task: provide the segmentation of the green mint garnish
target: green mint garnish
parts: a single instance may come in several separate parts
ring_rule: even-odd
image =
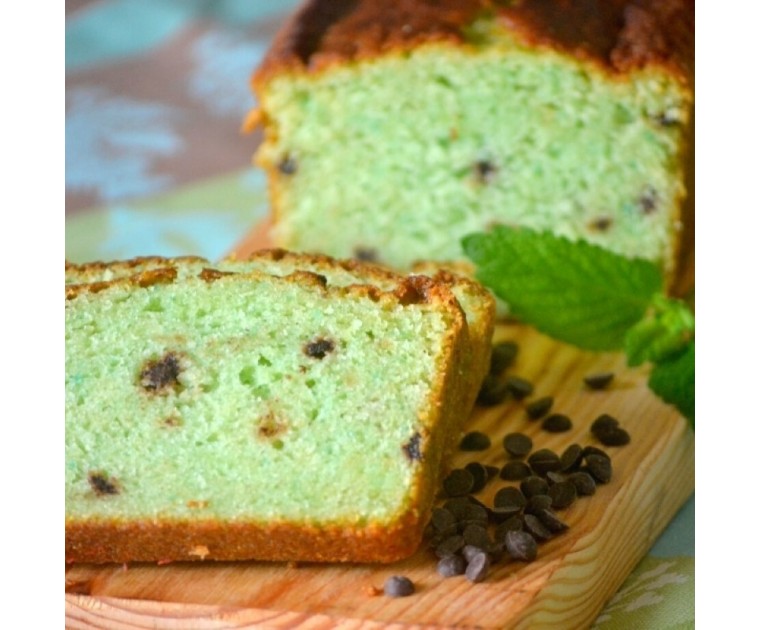
[[[585,242],[576,242],[544,232],[500,226],[487,233],[472,234],[463,239],[464,252],[478,265],[477,278],[509,304],[510,312],[550,336],[590,350],[614,350],[624,347],[626,332],[644,317],[655,295],[662,292],[663,282],[659,269],[649,261],[628,259]]]
[[[695,325],[693,313],[683,302],[665,297],[663,277],[658,267],[649,261],[627,258],[583,241],[573,242],[565,238],[524,228],[499,226],[487,233],[470,234],[461,241],[464,251],[477,266],[477,278],[510,306],[510,312],[522,321],[555,338],[588,350],[625,350],[629,366],[636,366],[648,361],[655,364],[649,380],[649,388],[667,402],[674,405],[694,424],[694,335]]]

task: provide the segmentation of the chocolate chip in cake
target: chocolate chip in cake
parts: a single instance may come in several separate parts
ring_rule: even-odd
[[[419,432],[415,432],[411,437],[407,443],[402,446],[402,449],[409,461],[421,461],[423,458],[421,450],[421,436]]]
[[[520,400],[532,394],[534,389],[532,383],[523,378],[516,376],[509,376],[506,383],[509,393],[513,395],[516,399]]]
[[[466,451],[480,451],[487,450],[491,445],[490,437],[483,433],[478,431],[474,431],[466,434],[460,442],[459,449]]]
[[[297,162],[293,156],[287,155],[281,159],[277,166],[278,170],[283,174],[288,175],[292,175],[296,173],[298,167]]]
[[[451,577],[464,574],[467,562],[462,556],[456,555],[452,555],[440,559],[437,565],[437,573],[443,577]]]
[[[474,479],[471,473],[465,469],[453,469],[444,480],[443,485],[446,494],[451,497],[456,497],[465,495],[471,492],[474,485]]]
[[[120,489],[118,483],[115,479],[109,479],[105,473],[101,471],[92,471],[88,473],[88,481],[91,487],[97,496],[113,495],[120,494]]]
[[[504,541],[506,550],[510,557],[518,561],[530,562],[536,559],[537,555],[537,544],[535,538],[528,532],[517,530],[510,530],[505,533]]]
[[[552,414],[544,419],[542,423],[542,429],[548,432],[556,433],[569,431],[573,426],[570,418],[562,414]]]
[[[513,364],[518,352],[518,347],[516,343],[512,341],[502,341],[492,346],[492,352],[490,362],[490,374],[494,375],[498,375]]]
[[[179,389],[180,384],[178,378],[180,374],[181,370],[180,362],[178,357],[174,352],[169,352],[159,359],[147,361],[140,373],[140,378],[139,383],[146,391],[157,393],[163,393]]]
[[[474,583],[482,582],[487,576],[490,566],[490,560],[488,556],[485,552],[481,552],[474,555],[468,563],[465,571],[465,575],[468,580]]]
[[[528,416],[531,420],[538,420],[549,412],[553,405],[554,401],[553,397],[542,397],[526,405],[525,409]]]
[[[649,215],[655,213],[659,206],[657,191],[651,188],[647,188],[640,196],[637,201],[637,204],[643,215]]]
[[[309,357],[321,360],[329,353],[333,351],[335,346],[334,342],[332,340],[319,337],[313,340],[304,345],[303,352]]]
[[[603,373],[598,373],[585,376],[583,380],[586,386],[591,389],[598,390],[607,388],[614,378],[614,373],[610,372],[605,372]]]
[[[414,583],[408,578],[404,576],[391,576],[386,581],[384,585],[384,592],[386,596],[393,597],[403,597],[412,595],[415,591]]]
[[[603,233],[608,231],[612,225],[612,219],[608,216],[602,215],[592,220],[589,224],[589,230],[597,232],[601,232]]]
[[[358,260],[366,262],[376,262],[379,258],[378,253],[376,249],[362,246],[356,246],[353,251],[353,257]]]
[[[477,182],[481,184],[487,184],[493,181],[498,169],[494,163],[487,159],[478,159],[473,166],[473,171]]]
[[[533,445],[532,439],[528,436],[522,433],[514,432],[506,435],[503,440],[503,446],[506,452],[513,457],[517,458],[521,458],[529,454],[532,449]]]

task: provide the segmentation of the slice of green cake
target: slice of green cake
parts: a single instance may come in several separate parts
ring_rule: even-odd
[[[391,11],[379,0],[313,0],[305,3],[280,33],[252,82],[259,104],[253,123],[262,125],[266,137],[255,158],[268,174],[277,244],[294,250],[323,252],[342,257],[371,258],[399,268],[409,268],[417,259],[454,260],[463,258],[460,238],[496,224],[518,225],[591,242],[615,252],[659,262],[668,273],[674,271],[684,222],[691,226],[691,210],[682,211],[693,174],[693,127],[694,3],[687,0],[598,0],[592,1],[526,0],[519,2],[467,0],[412,0]]]
[[[162,267],[108,282],[66,286],[66,561],[109,562],[211,559],[241,559],[387,562],[410,555],[419,543],[437,485],[443,454],[462,422],[462,376],[467,348],[466,321],[451,290],[422,276],[402,280],[391,292],[368,286],[332,287],[319,275],[301,271],[282,278],[261,272],[227,273],[209,269],[180,279],[176,268]]]

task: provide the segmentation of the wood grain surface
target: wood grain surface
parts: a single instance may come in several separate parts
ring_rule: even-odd
[[[603,412],[616,416],[632,437],[627,446],[605,448],[612,458],[613,476],[609,484],[599,486],[594,496],[581,498],[559,514],[570,527],[567,531],[540,545],[538,559],[530,564],[504,560],[493,565],[486,581],[473,585],[462,576],[445,579],[437,575],[435,554],[423,547],[410,559],[391,565],[300,565],[258,562],[109,565],[71,565],[66,567],[66,623],[69,628],[301,628],[454,627],[509,628],[587,628],[694,490],[694,433],[674,409],[658,400],[646,387],[647,369],[627,369],[623,355],[612,353],[586,353],[547,338],[528,327],[512,323],[500,323],[494,340],[515,340],[521,349],[510,373],[529,379],[536,388],[531,399],[548,394],[555,397],[554,411],[568,415],[574,423],[570,432],[549,434],[525,415],[525,402],[512,400],[492,408],[476,408],[465,429],[483,431],[492,437],[491,449],[478,453],[457,452],[452,465],[461,466],[472,460],[501,467],[508,459],[500,443],[505,434],[519,430],[533,437],[534,449],[546,447],[560,452],[571,443],[600,445],[589,432],[590,423]],[[386,577],[403,573],[415,582],[416,594],[394,600],[381,594]],[[608,390],[591,391],[582,384],[584,375],[612,370],[616,376]],[[237,248],[241,256],[267,243],[259,230]],[[476,497],[489,504],[498,488],[515,482],[493,480]]]

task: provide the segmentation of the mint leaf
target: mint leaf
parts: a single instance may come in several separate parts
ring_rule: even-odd
[[[690,309],[681,300],[669,299],[663,296],[656,296],[653,302],[652,313],[629,330],[625,339],[625,349],[629,366],[635,366],[640,365],[646,361],[658,363],[678,354],[684,349],[694,337],[695,327],[694,317]]]
[[[467,235],[462,242],[464,251],[477,266],[477,278],[510,305],[510,311],[521,320],[558,339],[589,350],[614,350],[624,347],[626,331],[643,318],[655,294],[662,293],[663,281],[661,273],[654,263],[639,259],[629,259],[583,241],[573,242],[565,238],[527,229],[498,226],[489,232]]]
[[[648,387],[665,401],[676,406],[679,410],[690,422],[693,428],[695,424],[695,344],[692,340],[685,350],[676,356],[656,365],[650,375]]]

